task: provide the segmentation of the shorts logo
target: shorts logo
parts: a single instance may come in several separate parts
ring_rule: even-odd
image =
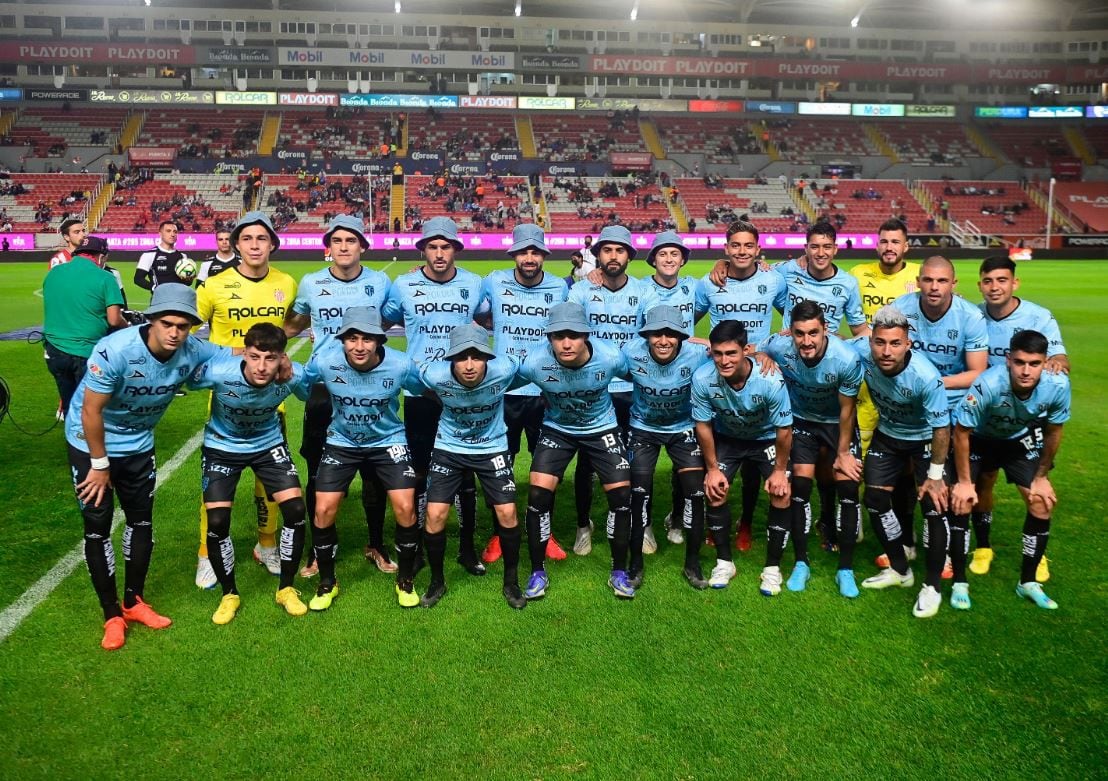
[[[387,455],[397,464],[410,460],[408,448],[406,445],[395,445],[387,448],[386,451]]]

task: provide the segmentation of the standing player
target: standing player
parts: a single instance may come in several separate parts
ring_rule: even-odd
[[[1004,469],[1008,481],[1016,483],[1027,509],[1023,529],[1023,557],[1017,594],[1048,610],[1059,606],[1044,593],[1035,573],[1044,555],[1049,535],[1051,513],[1058,499],[1048,477],[1062,438],[1063,424],[1068,420],[1071,396],[1067,374],[1044,372],[1051,344],[1046,336],[1028,328],[1013,335],[1005,366],[996,365],[982,374],[955,410],[954,444],[957,481],[952,493],[953,511],[964,519],[978,499],[973,485],[980,471]],[[968,587],[957,589],[950,599],[953,607],[969,609]],[[969,540],[961,547],[952,539],[952,556],[965,558]]]
[[[196,278],[197,284],[201,284],[209,278],[238,265],[241,259],[239,255],[232,246],[231,237],[231,230],[221,229],[215,232],[217,251],[203,260],[200,265]]]
[[[189,257],[175,248],[180,227],[170,219],[159,224],[159,240],[154,249],[143,253],[137,262],[133,282],[142,289],[153,290],[158,284],[173,283],[191,284],[195,278],[195,265]],[[192,267],[193,274],[179,274],[177,269],[179,263],[184,268]]]
[[[446,593],[443,565],[446,545],[445,525],[451,504],[466,474],[477,474],[485,496],[496,517],[505,562],[502,593],[511,608],[522,609],[527,603],[518,585],[518,566],[521,535],[516,512],[513,455],[508,448],[504,409],[506,390],[527,383],[517,376],[518,364],[508,355],[497,356],[488,346],[488,335],[484,328],[474,323],[455,327],[450,333],[450,343],[443,360],[422,365],[419,375],[421,383],[440,398],[442,407],[428,479],[424,545],[431,574],[431,580],[421,600],[422,607],[433,607]]]
[[[862,470],[855,412],[855,400],[862,378],[862,363],[852,348],[830,333],[823,308],[815,301],[798,301],[792,308],[789,335],[772,335],[760,348],[776,362],[785,378],[794,416],[792,436],[792,536],[798,562],[786,585],[793,591],[803,591],[811,574],[806,550],[811,513],[809,502],[818,464],[829,462],[841,508],[839,524],[839,562],[836,581],[841,594],[849,598],[858,597],[858,591],[853,570],[853,553],[859,525],[858,494]]]
[[[524,595],[530,600],[544,596],[548,583],[545,565],[546,544],[550,534],[556,488],[573,456],[587,452],[605,490],[609,507],[607,530],[613,565],[608,583],[618,597],[631,599],[635,592],[626,571],[630,517],[630,467],[608,385],[617,377],[627,378],[629,369],[626,357],[608,340],[590,340],[591,327],[583,307],[571,301],[553,306],[546,328],[548,344],[530,353],[519,373],[539,387],[547,403],[540,440],[533,457],[526,519],[532,572]]]
[[[109,651],[123,647],[128,621],[160,630],[171,625],[170,619],[156,613],[142,598],[153,547],[152,520],[156,475],[153,430],[174,397],[174,392],[199,365],[218,355],[220,348],[188,336],[191,328],[199,322],[194,291],[180,284],[166,284],[155,291],[146,313],[148,325],[117,331],[98,342],[88,363],[88,370],[74,396],[66,418],[66,436],[70,468],[84,522],[84,557],[106,621],[101,646]],[[126,524],[123,537],[125,584],[122,606],[118,597],[111,529],[115,493],[119,498]]]
[[[197,290],[197,306],[201,320],[210,324],[210,342],[242,350],[246,333],[255,323],[266,322],[282,326],[286,311],[296,296],[296,283],[290,275],[271,267],[270,257],[280,246],[280,240],[267,216],[258,210],[244,214],[232,231],[231,239],[242,259],[239,265],[219,275],[210,278]],[[264,486],[255,474],[255,500],[258,517],[258,543],[254,549],[254,559],[275,576],[281,573],[280,557],[276,545],[277,505],[268,495]],[[195,583],[199,588],[212,588],[218,582],[207,552],[207,517],[202,506],[200,517],[200,545]],[[279,412],[283,420],[283,408]]]
[[[531,351],[546,344],[544,330],[551,306],[566,301],[568,290],[565,281],[544,271],[543,265],[549,251],[545,243],[545,233],[535,224],[523,223],[513,229],[513,243],[507,253],[515,261],[515,268],[493,271],[484,280],[481,293],[481,309],[489,309],[477,319],[492,327],[494,352],[498,355],[507,355],[521,365]],[[509,391],[504,401],[504,418],[507,425],[508,449],[513,459],[520,451],[522,436],[526,433],[528,451],[533,454],[537,444],[544,411],[544,404],[537,385],[529,384]],[[490,564],[500,558],[502,548],[496,529],[482,556],[483,561]],[[567,556],[551,534],[546,553],[547,558],[559,561]]]
[[[943,476],[950,443],[949,406],[940,373],[922,354],[913,352],[909,321],[894,305],[881,308],[871,320],[871,338],[854,340],[862,360],[865,379],[879,414],[878,427],[864,461],[865,503],[874,530],[891,565],[862,583],[864,588],[881,589],[897,586],[909,589],[915,582],[907,558],[908,538],[893,508],[893,490],[905,469],[911,469],[917,484],[927,523],[928,544],[925,582],[913,608],[913,615],[922,618],[935,615],[941,604],[941,580],[947,545],[947,526],[943,514],[947,507],[947,487]]]
[[[258,322],[245,333],[243,356],[221,356],[196,369],[188,382],[194,388],[212,388],[211,411],[202,448],[202,474],[204,505],[207,513],[207,540],[210,562],[224,593],[212,620],[219,625],[230,623],[241,605],[234,574],[235,555],[230,533],[231,511],[241,471],[249,467],[279,507],[283,519],[280,560],[280,581],[275,600],[291,616],[302,616],[308,611],[292,584],[303,552],[305,529],[305,507],[296,470],[277,412],[284,399],[295,392],[301,399],[307,396],[302,369],[294,364],[291,381],[279,385],[276,381],[282,363],[286,361],[287,337],[282,329],[271,323]]]
[[[52,269],[57,266],[67,263],[73,258],[87,233],[86,225],[81,219],[70,218],[62,221],[59,231],[63,243],[61,248],[49,258],[49,268]]]
[[[782,581],[780,562],[790,531],[790,482],[788,462],[791,445],[793,419],[787,390],[781,375],[765,375],[755,371],[755,361],[746,354],[748,339],[745,327],[735,320],[725,320],[713,327],[709,336],[712,364],[702,366],[692,376],[692,415],[706,470],[704,488],[707,501],[706,520],[715,542],[717,562],[708,581],[713,588],[725,588],[736,573],[730,550],[731,515],[727,502],[731,481],[744,463],[752,463],[765,480],[764,487],[770,498],[766,563],[760,577],[760,592],[767,597],[779,594]]]

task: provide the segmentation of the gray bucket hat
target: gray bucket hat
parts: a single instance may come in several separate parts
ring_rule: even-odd
[[[654,259],[656,252],[664,247],[675,247],[679,249],[682,255],[683,263],[689,260],[690,252],[689,248],[683,243],[679,234],[674,231],[664,231],[659,233],[655,236],[650,250],[646,260],[651,266],[655,266]]]
[[[423,223],[421,238],[415,242],[416,249],[422,251],[427,243],[432,240],[438,238],[444,239],[452,243],[457,251],[463,250],[464,246],[458,237],[458,228],[456,223],[448,217],[438,216],[430,219]]]
[[[330,238],[339,229],[345,230],[355,234],[358,238],[363,250],[369,248],[369,243],[364,234],[364,226],[361,220],[351,215],[338,215],[333,218],[329,224],[327,231],[322,238],[325,246],[329,245]]]
[[[472,323],[457,326],[452,329],[449,335],[449,347],[443,358],[451,359],[471,349],[476,351],[488,358],[494,358],[495,354],[488,345],[488,332],[480,326]]]
[[[230,238],[233,247],[237,242],[241,231],[246,227],[259,224],[266,228],[273,242],[273,249],[276,250],[280,248],[280,240],[268,216],[261,211],[249,211],[240,218],[232,230]]]
[[[356,306],[345,310],[340,327],[336,334],[336,338],[343,339],[350,331],[356,331],[371,336],[381,337],[381,343],[387,342],[387,335],[381,324],[380,312],[376,307]]]
[[[659,305],[646,312],[643,326],[639,329],[639,334],[645,337],[647,334],[667,330],[672,331],[687,339],[690,335],[683,322],[680,310],[675,307],[666,305]]]
[[[621,225],[608,225],[603,228],[592,246],[594,254],[598,253],[601,246],[606,243],[613,243],[625,246],[627,248],[630,260],[634,258],[636,254],[636,250],[632,243],[632,237],[630,231],[625,227]]]
[[[545,334],[551,334],[565,331],[583,334],[591,334],[592,330],[588,322],[585,310],[581,305],[571,302],[564,302],[553,306],[550,310],[548,322],[545,328]]]
[[[550,252],[545,243],[545,233],[539,226],[532,223],[524,223],[516,226],[513,231],[513,243],[507,253],[512,256],[529,248],[533,247],[545,255],[549,256]]]
[[[164,283],[157,286],[153,291],[150,304],[143,314],[149,317],[170,313],[178,314],[188,317],[198,326],[202,321],[198,314],[196,290],[187,285],[176,283]]]

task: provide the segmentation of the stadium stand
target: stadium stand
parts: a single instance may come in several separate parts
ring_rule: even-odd
[[[302,233],[323,232],[332,217],[341,214],[350,214],[360,217],[376,231],[386,231],[389,208],[389,180],[384,177],[374,177],[338,175],[321,177],[317,174],[298,174],[267,174],[259,199],[258,207],[269,214],[278,230],[287,229]],[[369,191],[371,186],[373,190],[372,197]]]
[[[636,120],[627,112],[616,112],[612,118],[602,116],[550,115],[534,115],[531,120],[540,158],[552,161],[605,160],[609,151],[645,151],[645,146]]]
[[[679,153],[696,152],[703,153],[707,164],[732,164],[737,154],[762,154],[764,149],[757,136],[746,121],[739,119],[660,116],[654,119],[667,153]]]
[[[1100,124],[1093,124],[1082,127],[1081,130],[1089,146],[1092,150],[1097,160],[1108,160],[1108,125]]]
[[[920,204],[905,184],[898,180],[845,180],[817,179],[808,183],[804,190],[804,197],[820,219],[827,219],[840,230],[868,232],[876,231],[880,224],[891,217],[897,217],[907,224],[910,231],[921,232],[927,229],[928,218],[933,214]]]
[[[353,108],[330,109],[325,113],[301,111],[286,111],[282,116],[277,148],[285,146],[298,146],[312,149],[311,160],[325,160],[332,157],[349,159],[360,158],[378,159],[382,156],[380,150],[382,144],[391,146],[395,137],[396,123],[403,114],[370,113],[363,109]]]
[[[1014,163],[1027,168],[1042,168],[1049,167],[1055,158],[1071,158],[1075,155],[1058,126],[1040,124],[1026,125],[1010,125],[992,124],[983,128],[989,137],[1000,151]]]
[[[456,220],[460,230],[473,232],[492,231],[511,231],[518,222],[531,222],[533,213],[527,177],[511,176],[473,177],[410,175],[405,178],[405,230],[416,230],[425,220],[435,216],[446,216]]]
[[[266,112],[258,109],[184,109],[148,110],[137,142],[137,146],[176,146],[181,157],[239,157],[256,153],[260,128]]]
[[[940,216],[962,224],[969,221],[984,234],[1029,234],[1042,232],[1045,224],[1045,213],[1014,181],[919,181],[918,185],[931,197],[931,209]],[[943,203],[947,206],[944,214]]]
[[[541,185],[551,223],[549,229],[553,231],[584,232],[598,232],[604,224],[618,222],[634,230],[663,230],[662,226],[673,227],[672,217],[659,185],[638,179],[631,185],[626,178],[592,177],[568,178],[542,176]]]
[[[917,166],[937,166],[961,164],[967,157],[979,157],[980,153],[967,137],[963,126],[955,122],[903,122],[883,121],[870,125],[880,133],[901,161]]]
[[[4,232],[54,232],[66,216],[83,216],[92,197],[103,182],[103,177],[93,174],[39,174],[17,173],[0,181],[0,229]]]
[[[67,108],[63,106],[23,108],[8,134],[12,145],[26,145],[32,147],[32,157],[64,157],[69,146],[102,146],[114,148],[129,110],[122,108]]]
[[[175,219],[185,232],[209,232],[215,230],[217,224],[230,225],[238,218],[242,206],[241,183],[236,176],[224,174],[176,174],[160,173],[145,181],[136,181],[133,186],[119,186],[97,226],[97,230],[104,232],[155,232],[159,223],[164,220]]]
[[[782,214],[785,209],[797,211],[796,205],[785,186],[775,179],[763,183],[750,179],[719,179],[720,186],[710,186],[705,183],[705,179],[682,178],[675,181],[690,218],[695,221],[697,231],[725,230],[729,223],[745,215],[760,231],[767,232],[787,231],[797,221],[807,218],[798,214]]]
[[[424,112],[411,117],[408,132],[408,144],[409,156],[414,151],[445,152],[447,160],[483,160],[482,152],[497,149],[515,149],[519,147],[513,116],[504,114],[479,113],[437,112],[432,116]]]
[[[858,121],[828,119],[820,120],[790,120],[775,120],[769,124],[770,140],[776,147],[781,157],[795,164],[813,164],[818,156],[827,157],[846,156],[852,157],[882,154],[880,150],[862,129]]]

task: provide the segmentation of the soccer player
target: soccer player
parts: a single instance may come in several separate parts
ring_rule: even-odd
[[[49,269],[68,263],[75,255],[87,233],[86,226],[82,219],[70,218],[63,221],[58,229],[63,242],[62,247],[49,258]]]
[[[156,475],[153,430],[175,395],[175,391],[199,365],[215,357],[221,348],[188,336],[191,328],[199,322],[194,290],[179,284],[160,285],[146,311],[148,325],[120,330],[98,342],[88,363],[88,370],[72,399],[66,419],[68,458],[84,523],[84,557],[106,621],[101,646],[109,651],[123,647],[128,621],[161,630],[171,625],[171,620],[156,613],[143,599],[146,576],[153,548],[152,519]],[[125,519],[123,550],[126,566],[122,606],[117,593],[114,551],[111,538],[114,498],[117,493]]]
[[[839,559],[836,582],[843,597],[854,598],[859,594],[853,570],[853,555],[859,522],[858,493],[862,470],[855,412],[856,396],[862,380],[862,366],[855,350],[830,333],[824,309],[818,302],[805,300],[793,303],[789,335],[773,335],[758,348],[775,361],[785,379],[794,416],[791,447],[792,477],[792,536],[797,563],[786,585],[793,591],[803,591],[810,576],[807,543],[811,514],[809,502],[818,464],[829,461],[841,510],[838,529]]]
[[[387,337],[378,310],[372,307],[352,306],[347,308],[335,338],[314,353],[305,370],[308,382],[323,382],[330,394],[333,414],[316,480],[316,509],[313,521],[313,543],[321,581],[308,606],[315,611],[328,610],[339,591],[334,569],[339,537],[334,523],[342,500],[356,473],[366,480],[370,469],[376,472],[383,483],[396,520],[395,542],[399,551],[396,592],[400,606],[407,608],[420,604],[413,585],[418,534],[415,510],[416,474],[399,415],[400,392],[422,393],[415,366],[405,353],[386,348]]]
[[[217,245],[217,251],[203,260],[200,265],[196,278],[196,284],[201,284],[209,278],[238,265],[242,258],[232,246],[231,237],[231,231],[227,229],[219,229],[215,234]]]
[[[442,359],[448,347],[450,330],[454,327],[472,322],[480,305],[482,281],[479,276],[456,265],[456,254],[463,249],[455,221],[445,217],[435,217],[425,221],[416,248],[423,252],[425,263],[421,269],[399,276],[392,284],[381,311],[385,327],[400,324],[405,326],[408,356],[419,365]],[[417,490],[417,507],[424,508],[426,499],[426,478],[433,449],[441,406],[433,399],[416,395],[406,395],[404,403],[404,423],[412,460],[419,479]],[[470,574],[483,575],[486,571],[476,552],[474,541],[476,521],[476,488],[472,475],[465,479],[459,498],[460,562]]]
[[[638,338],[625,347],[633,389],[630,417],[629,459],[631,463],[631,499],[632,519],[628,576],[633,589],[641,587],[643,576],[644,531],[649,525],[654,474],[661,448],[665,448],[673,465],[673,472],[681,486],[681,495],[690,503],[687,514],[688,528],[684,575],[693,588],[702,589],[708,585],[702,574],[699,557],[704,531],[704,466],[694,429],[690,400],[692,374],[710,359],[702,346],[686,344],[690,334],[683,313],[677,307],[662,305],[648,309]]]
[[[548,344],[531,352],[521,368],[521,375],[539,386],[547,403],[540,440],[533,457],[526,519],[531,573],[524,595],[530,600],[544,596],[549,583],[545,567],[546,542],[549,537],[556,489],[573,455],[587,452],[605,490],[609,507],[607,530],[612,556],[612,570],[608,583],[617,597],[631,599],[635,592],[628,579],[626,568],[630,522],[630,466],[608,386],[615,377],[628,377],[629,363],[622,352],[605,339],[590,340],[591,328],[582,305],[568,301],[552,307],[546,329]]]
[[[607,225],[599,234],[593,248],[604,281],[597,285],[586,279],[575,284],[569,293],[568,301],[578,304],[585,310],[592,337],[596,340],[604,340],[619,350],[635,338],[641,321],[643,300],[646,293],[646,284],[627,275],[627,267],[636,254],[629,229],[619,225]],[[591,533],[593,524],[589,516],[592,502],[592,476],[594,471],[589,461],[591,450],[587,448],[579,453],[574,476],[577,517],[577,531],[573,550],[576,555],[588,555],[592,550]],[[614,378],[610,387],[619,432],[625,443],[628,430],[632,387],[629,381]]]
[[[927,523],[926,579],[913,608],[913,615],[922,618],[935,615],[941,604],[941,577],[947,549],[947,529],[944,513],[947,508],[948,493],[944,473],[950,443],[949,407],[941,375],[922,353],[913,352],[909,320],[892,304],[879,310],[871,320],[871,337],[855,339],[855,346],[862,358],[865,379],[879,414],[878,428],[864,459],[864,500],[872,525],[891,565],[863,582],[863,588],[884,589],[893,586],[911,588],[915,579],[908,562],[907,549],[910,541],[893,507],[893,489],[905,468],[912,468]]]
[[[987,326],[989,345],[989,366],[1005,365],[1012,337],[1020,331],[1032,329],[1044,334],[1049,340],[1045,370],[1051,373],[1069,373],[1070,366],[1057,322],[1049,310],[1014,295],[1020,284],[1016,272],[1016,264],[1005,255],[987,257],[980,266],[978,286],[985,300],[979,305]],[[994,503],[993,488],[997,474],[997,470],[985,470],[980,476],[977,486],[978,503],[971,515],[973,530],[977,543],[969,569],[977,575],[988,574],[993,557],[990,537],[992,514]],[[1040,583],[1049,580],[1048,560],[1044,555],[1035,576]]]
[[[193,284],[194,276],[180,277],[176,270],[177,263],[189,257],[175,248],[179,230],[179,226],[171,219],[159,224],[159,240],[154,249],[142,254],[137,262],[133,281],[138,286],[147,290],[153,290],[158,284],[173,283]]]
[[[706,470],[704,490],[707,501],[706,522],[714,538],[717,560],[708,583],[714,588],[725,588],[736,573],[730,550],[731,515],[727,502],[731,481],[744,463],[752,463],[764,480],[764,487],[770,498],[766,563],[760,578],[760,592],[767,597],[779,594],[782,581],[780,562],[791,529],[789,460],[793,418],[788,394],[781,374],[767,375],[754,371],[755,361],[747,354],[748,336],[745,326],[736,320],[724,320],[712,328],[709,336],[712,364],[702,366],[692,376],[692,415]]]
[[[513,454],[509,451],[504,411],[506,390],[524,385],[527,381],[518,377],[518,364],[508,355],[498,355],[488,347],[488,333],[477,324],[457,325],[450,333],[450,343],[443,360],[422,365],[419,380],[442,401],[442,407],[428,477],[424,546],[431,573],[431,580],[420,602],[423,607],[434,607],[446,593],[443,565],[446,545],[445,525],[450,507],[466,474],[477,474],[487,501],[496,516],[504,562],[503,595],[511,608],[522,609],[527,604],[518,584],[518,567],[521,536],[515,504],[516,488],[513,469]]]
[[[551,306],[566,301],[568,290],[565,281],[544,271],[543,264],[549,254],[543,230],[534,224],[522,223],[513,230],[513,242],[507,253],[515,263],[515,268],[493,271],[484,279],[481,292],[481,311],[477,319],[492,328],[494,353],[508,356],[521,364],[532,350],[547,343],[544,330]],[[508,448],[513,460],[520,450],[523,434],[526,433],[528,451],[533,454],[537,444],[544,411],[544,404],[537,386],[529,384],[509,391],[504,402],[504,416],[507,427]],[[501,544],[496,529],[481,557],[485,563],[495,562],[501,556]],[[548,558],[559,561],[567,556],[552,534],[546,552]]]
[[[1057,603],[1045,594],[1035,575],[1048,543],[1051,515],[1058,499],[1048,476],[1062,438],[1063,424],[1068,420],[1071,399],[1070,384],[1067,374],[1044,372],[1051,346],[1047,336],[1029,328],[1013,334],[1005,365],[995,365],[979,376],[955,410],[954,455],[958,478],[952,492],[953,513],[964,521],[960,526],[964,531],[966,516],[978,500],[974,484],[980,472],[1003,469],[1008,480],[1016,484],[1027,508],[1023,529],[1023,556],[1017,594],[1045,609],[1057,609]],[[950,601],[953,607],[969,609],[968,585],[956,585]],[[952,538],[951,555],[965,559],[969,540]]]
[[[381,310],[391,282],[385,273],[362,266],[361,255],[369,246],[361,219],[347,215],[339,215],[332,219],[323,238],[331,262],[329,266],[306,275],[301,279],[294,302],[286,312],[284,326],[286,334],[291,338],[311,326],[313,338],[313,355],[333,340],[346,310],[352,306],[371,306]],[[306,498],[309,517],[314,517],[316,478],[332,413],[330,396],[323,385],[316,385],[305,405],[300,455],[305,458],[308,471]],[[362,502],[368,529],[368,539],[364,551],[365,558],[386,574],[396,573],[396,565],[390,558],[384,540],[385,493],[383,485],[374,472],[370,473],[362,488]],[[318,574],[313,560],[302,572],[305,577]]]
[[[281,533],[280,581],[275,600],[291,616],[302,616],[308,611],[292,584],[303,552],[305,529],[305,508],[298,477],[277,412],[284,399],[295,392],[301,398],[308,396],[301,368],[294,364],[290,382],[277,384],[277,375],[286,358],[287,337],[280,327],[263,321],[252,326],[244,336],[242,356],[225,355],[196,368],[189,380],[190,387],[212,389],[211,414],[206,424],[202,455],[203,498],[207,516],[207,545],[211,564],[224,593],[212,620],[220,626],[232,621],[241,604],[234,573],[235,555],[230,533],[231,511],[240,475],[249,466],[277,505],[284,521]]]
[[[270,257],[280,246],[280,241],[268,217],[260,211],[251,211],[242,216],[232,231],[232,241],[242,259],[239,265],[219,275],[210,278],[197,290],[197,307],[201,320],[210,324],[209,339],[212,343],[242,350],[246,331],[257,322],[268,322],[281,327],[286,311],[296,296],[296,282],[290,275],[271,267]],[[255,498],[258,526],[258,542],[253,551],[255,560],[274,575],[280,575],[281,565],[276,543],[276,530],[279,511],[277,505],[269,496],[260,479],[255,474]],[[217,582],[216,573],[212,570],[207,549],[207,514],[202,506],[200,517],[200,543],[195,584],[201,588],[213,588]],[[283,406],[278,412],[283,419]]]

